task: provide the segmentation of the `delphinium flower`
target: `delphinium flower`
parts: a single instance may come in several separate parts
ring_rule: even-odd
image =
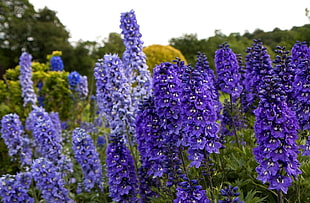
[[[196,180],[190,180],[192,181],[187,181],[181,182],[178,184],[176,198],[174,201],[174,203],[208,203],[212,202],[207,198],[206,192],[202,187],[201,185],[198,185],[198,181]]]
[[[80,79],[80,81],[78,85],[78,91],[80,98],[86,98],[88,94],[88,85],[87,76],[81,76]]]
[[[20,172],[22,173],[17,173],[17,175],[3,175],[0,179],[0,194],[2,202],[7,203],[18,202],[33,203],[34,199],[28,195],[28,191],[30,187],[32,178],[32,176],[30,172]]]
[[[113,136],[108,146],[107,151],[106,166],[107,164],[107,177],[108,177],[110,197],[117,202],[137,202],[138,184],[136,175],[134,167],[134,161],[129,150],[127,148],[124,142],[120,140]]]
[[[306,41],[300,42],[301,41],[296,41],[296,42],[293,46],[291,50],[292,62],[292,64],[296,67],[305,59],[309,59],[309,49]]]
[[[62,132],[61,124],[61,121],[59,117],[59,113],[57,112],[51,112],[50,111],[49,116],[53,124],[55,129],[58,133],[60,136]]]
[[[308,57],[301,59],[299,63],[296,67],[295,76],[293,84],[293,90],[294,106],[292,107],[295,111],[298,118],[299,123],[301,130],[310,130],[310,50],[309,53]]]
[[[302,155],[305,156],[309,156],[310,158],[310,136],[308,136],[306,140],[306,141],[305,145],[301,145],[300,148],[303,150]]]
[[[281,192],[287,193],[288,188],[292,183],[293,179],[296,179],[301,172],[299,169],[300,164],[297,159],[298,149],[296,142],[298,135],[297,131],[298,129],[298,122],[294,111],[289,108],[286,103],[286,96],[285,92],[282,88],[281,80],[278,76],[272,73],[272,71],[268,71],[266,75],[263,77],[258,90],[260,99],[258,107],[254,112],[256,117],[256,120],[254,124],[257,146],[252,150],[259,165],[255,168],[258,175],[257,179],[262,181],[264,183],[269,182],[269,189],[275,189]]]
[[[162,161],[165,155],[164,152],[165,151],[163,137],[161,132],[160,123],[160,119],[156,111],[154,103],[154,98],[155,97],[151,96],[145,99],[140,105],[137,113],[136,122],[136,132],[137,146],[140,154],[140,158],[141,166],[139,169],[140,191],[140,199],[145,202],[149,201],[149,198],[157,195],[152,191],[152,187],[156,186],[157,182],[156,183],[157,179],[163,175],[164,166]]]
[[[181,131],[181,107],[180,109],[181,101],[180,99],[182,91],[180,87],[181,80],[179,79],[178,70],[180,69],[178,65],[169,62],[165,62],[158,65],[154,68],[153,85],[154,99],[154,103],[156,111],[160,119],[159,124],[160,122],[161,133],[163,137],[163,145],[164,151],[160,152],[164,154],[163,158],[163,162],[164,166],[163,173],[168,175],[168,179],[165,185],[169,187],[176,183],[180,166],[180,160],[178,157],[179,151],[178,144],[180,139]]]
[[[220,195],[225,199],[223,200],[219,200],[218,203],[244,203],[244,201],[240,201],[239,195],[241,194],[238,191],[239,188],[237,186],[233,187],[230,184],[228,187],[224,187],[224,188],[220,190]]]
[[[31,165],[32,159],[31,141],[28,137],[24,132],[23,127],[18,115],[14,113],[11,113],[6,115],[2,117],[1,122],[1,136],[3,139],[8,148],[9,157],[10,156],[14,159],[18,157],[19,157],[21,162],[22,166],[27,165]]]
[[[247,106],[246,108],[248,112],[252,112],[257,106],[259,100],[258,96],[258,92],[257,88],[262,78],[266,73],[268,71],[273,68],[272,67],[272,62],[266,48],[262,44],[261,40],[255,40],[252,44],[252,46],[247,48],[247,54],[245,59],[246,63],[246,71],[245,76],[246,80],[243,81],[243,83],[247,97],[246,96],[247,102]]]
[[[143,100],[143,98],[149,95],[151,91],[151,75],[148,69],[146,62],[146,56],[143,51],[143,42],[141,39],[141,35],[139,27],[134,10],[130,10],[132,11],[122,13],[120,21],[121,22],[120,27],[122,30],[121,34],[123,35],[123,41],[126,49],[123,55],[122,60],[124,64],[126,77],[129,79],[129,82],[132,86],[132,99],[133,105],[137,110],[138,106],[138,102]]]
[[[83,188],[86,192],[90,192],[92,189],[98,187],[102,192],[102,183],[103,179],[102,172],[102,168],[99,157],[99,154],[96,150],[96,148],[92,139],[90,135],[86,133],[87,132],[83,129],[81,128],[77,128],[73,130],[72,135],[72,148],[74,152],[74,156],[77,162],[78,162],[82,169],[83,175]]]
[[[241,76],[239,72],[239,64],[237,60],[236,55],[232,50],[227,43],[224,43],[218,47],[220,48],[216,50],[214,59],[217,72],[217,85],[219,89],[220,90],[225,93],[229,94],[234,103],[235,102],[237,98],[238,99],[241,93],[243,88],[241,84],[240,83]]]
[[[28,119],[29,126],[30,130],[32,130],[32,134],[34,139],[35,144],[37,148],[37,152],[42,156],[49,159],[51,161],[58,162],[56,161],[60,159],[61,155],[62,148],[61,143],[61,138],[52,121],[45,109],[41,107],[33,107],[33,109],[30,113],[27,119]]]
[[[50,60],[50,70],[53,71],[63,71],[64,69],[64,65],[61,57],[59,56],[53,56]]]
[[[53,163],[47,159],[42,157],[35,160],[34,161],[31,167],[31,170],[32,176],[36,184],[36,188],[40,190],[41,192],[42,198],[43,198],[48,202],[58,203],[69,202],[75,202],[69,197],[68,192],[68,190],[64,187],[65,183],[63,179],[61,178],[61,174],[57,169]]]
[[[222,145],[218,133],[219,126],[216,122],[217,117],[217,113],[214,107],[214,101],[211,95],[212,93],[210,90],[208,82],[212,80],[204,77],[202,72],[190,66],[183,66],[183,70],[181,74],[181,80],[180,87],[182,88],[181,109],[181,117],[183,129],[182,130],[183,137],[182,138],[182,144],[186,147],[188,147],[188,157],[191,162],[190,166],[200,167],[201,163],[209,153],[218,153]]]
[[[68,75],[68,79],[69,87],[72,91],[73,90],[77,91],[79,86],[80,81],[82,76],[78,73],[78,72],[74,71],[72,72]]]
[[[282,85],[282,87],[285,92],[287,96],[287,104],[291,107],[293,108],[293,104],[295,103],[294,94],[293,84],[295,73],[295,66],[293,62],[292,63],[292,58],[289,54],[289,51],[285,50],[285,47],[283,47],[277,46],[277,49],[275,50],[276,56],[275,60],[273,61],[275,73],[280,77]]]
[[[221,115],[222,105],[219,99],[219,94],[218,90],[215,85],[216,85],[216,80],[214,72],[210,67],[209,64],[208,59],[205,54],[201,53],[198,53],[197,56],[197,61],[195,65],[195,68],[200,72],[201,72],[204,78],[203,82],[208,84],[208,88],[211,93],[211,97],[214,102],[214,106],[215,110],[217,113],[217,119],[218,121],[221,117]]]
[[[44,107],[44,99],[45,99],[44,95],[41,94],[42,88],[43,88],[43,84],[44,83],[40,82],[37,84],[38,92],[38,105]]]
[[[25,52],[23,52],[19,59],[20,70],[20,74],[19,78],[22,90],[22,96],[24,100],[24,104],[22,105],[26,106],[28,103],[32,105],[35,105],[37,101],[37,97],[34,90],[33,86],[32,75],[32,69],[31,64],[32,56],[29,54]]]

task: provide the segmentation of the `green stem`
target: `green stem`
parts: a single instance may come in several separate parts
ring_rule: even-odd
[[[230,111],[232,122],[234,137],[235,135],[237,147],[240,148],[240,144],[239,139],[237,134],[237,130],[236,129],[234,120],[233,115],[233,104],[232,97],[230,94]]]
[[[277,190],[277,203],[283,203],[283,194],[281,190]]]
[[[211,203],[214,202],[215,198],[214,199],[214,194],[213,187],[214,189],[213,181],[210,168],[208,164],[208,156],[205,150],[204,152],[205,159],[206,161],[206,165],[205,163],[206,168],[208,175],[207,173],[208,178],[210,191],[211,198],[210,202],[211,200]]]

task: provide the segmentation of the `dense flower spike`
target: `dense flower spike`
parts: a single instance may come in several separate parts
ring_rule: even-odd
[[[165,151],[162,152],[164,155],[163,159],[164,163],[164,173],[168,175],[168,179],[167,186],[173,185],[180,165],[180,161],[178,157],[178,148],[177,144],[181,138],[180,136],[181,124],[181,108],[180,110],[181,101],[180,99],[182,91],[180,87],[181,80],[179,79],[178,70],[181,68],[178,66],[184,65],[184,61],[179,64],[173,64],[169,62],[159,64],[155,67],[154,72],[153,82],[154,86],[154,103],[156,111],[160,119],[159,124],[160,122],[161,131],[163,138],[164,147]]]
[[[60,203],[66,202],[70,203],[75,201],[70,199],[68,195],[68,191],[64,186],[64,181],[61,177],[61,173],[57,171],[57,169],[53,163],[44,158],[39,158],[35,160],[34,161],[31,167],[31,172],[36,184],[36,186],[41,192],[42,196],[47,202]]]
[[[219,100],[219,94],[218,89],[214,86],[216,85],[216,81],[214,71],[210,68],[209,64],[208,59],[205,54],[201,53],[198,53],[197,56],[197,61],[195,67],[199,72],[201,72],[203,79],[204,82],[207,83],[209,91],[211,92],[211,97],[214,102],[214,106],[215,110],[217,113],[217,120],[220,119],[221,115],[220,114],[222,109],[222,105],[220,101]]]
[[[99,155],[97,151],[93,141],[89,134],[87,134],[85,130],[80,128],[76,128],[72,133],[72,148],[74,152],[74,156],[76,160],[79,164],[81,166],[84,177],[83,179],[84,186],[83,184],[83,189],[88,192],[90,192],[94,187],[98,187],[101,191],[102,189],[102,183],[103,179],[102,172],[102,167],[100,162]]]
[[[25,172],[23,173],[19,173],[16,175],[5,175],[0,178],[0,194],[3,203],[22,202],[29,203],[33,203],[34,199],[28,195],[28,191],[31,184],[31,181],[32,177],[30,172]]]
[[[61,125],[61,121],[59,117],[59,113],[57,112],[51,112],[50,111],[49,116],[53,124],[55,129],[60,136],[62,131]]]
[[[32,151],[30,147],[30,141],[27,135],[24,134],[24,132],[23,127],[18,115],[16,114],[8,114],[4,116],[3,115],[1,122],[1,135],[4,141],[8,148],[9,156],[16,158],[17,155],[20,159],[22,165],[31,165],[32,159]]]
[[[208,203],[212,202],[207,198],[206,191],[201,187],[203,186],[197,185],[197,180],[193,180],[189,183],[190,182],[182,182],[178,184],[176,198],[174,201],[174,203],[191,203],[189,202],[198,203]]]
[[[76,90],[77,92],[79,85],[80,81],[82,76],[78,73],[78,72],[75,71],[71,72],[68,76],[68,82],[71,90]]]
[[[125,53],[124,51],[122,60],[124,64],[126,77],[129,79],[129,83],[132,84],[132,96],[133,106],[138,109],[138,102],[143,100],[143,98],[148,96],[151,91],[151,76],[146,63],[146,57],[143,51],[143,42],[141,39],[141,35],[134,10],[130,10],[132,11],[122,13],[120,23],[121,21],[120,27],[122,30],[121,34],[123,35],[123,41],[126,48]]]
[[[294,105],[293,109],[294,109],[296,113],[298,118],[299,124],[302,130],[310,130],[310,48],[308,48],[308,52],[303,57],[298,59],[298,64],[296,64],[295,75],[295,76],[293,84],[293,91]]]
[[[258,175],[257,179],[262,181],[263,183],[270,182],[269,189],[281,190],[286,194],[288,189],[292,182],[292,177],[296,178],[301,172],[299,169],[299,163],[297,159],[298,149],[296,142],[298,136],[297,132],[298,128],[298,122],[295,114],[287,105],[285,101],[286,98],[282,86],[280,78],[270,72],[263,79],[259,88],[259,94],[260,100],[258,108],[254,112],[256,117],[256,121],[254,127],[258,146],[252,150],[259,165],[256,169]]]
[[[135,171],[134,162],[133,158],[123,141],[111,140],[111,142],[108,146],[107,151],[107,157],[106,161],[107,167],[107,175],[109,179],[109,186],[110,196],[114,201],[119,202],[137,202],[137,197],[138,190],[137,179]]]
[[[296,67],[305,59],[309,59],[309,49],[306,42],[305,41],[303,42],[297,41],[293,46],[291,50],[292,58],[292,64]]]
[[[37,101],[37,97],[34,90],[33,86],[32,75],[32,71],[31,64],[32,56],[29,54],[25,52],[23,52],[19,60],[20,70],[20,74],[19,78],[22,90],[22,96],[24,100],[24,104],[22,105],[26,106],[29,102],[31,105],[35,105]]]
[[[214,153],[219,153],[219,149],[221,146],[220,139],[217,134],[219,127],[216,122],[217,114],[212,96],[211,97],[212,92],[208,83],[212,79],[204,77],[202,72],[189,66],[182,66],[181,78],[182,82],[180,85],[183,91],[181,100],[182,106],[181,114],[182,116],[183,132],[182,143],[184,146],[188,146],[188,157],[191,162],[190,166],[200,167],[201,163],[205,157],[205,154]]]
[[[223,198],[224,196],[224,200],[219,200],[218,203],[244,203],[244,201],[240,201],[239,197],[240,193],[238,192],[237,192],[239,188],[237,186],[233,187],[230,184],[227,188],[226,186],[225,188],[220,190],[220,193]]]
[[[240,83],[241,76],[239,72],[239,64],[237,60],[236,55],[229,47],[228,43],[223,43],[215,53],[215,57],[214,59],[216,67],[217,73],[217,85],[219,89],[223,92],[228,94],[231,95],[232,99],[235,100],[239,97],[241,93],[243,88],[241,84]]]
[[[63,71],[64,69],[64,65],[61,57],[59,56],[53,56],[50,60],[50,70],[53,71]]]
[[[40,155],[44,157],[49,159],[49,160],[57,162],[58,158],[60,160],[62,147],[60,143],[61,142],[61,138],[59,132],[56,130],[54,125],[52,121],[47,112],[45,112],[45,109],[41,107],[34,107],[32,111],[29,115],[27,119],[28,119],[29,127],[30,125],[29,130],[32,130],[32,134],[34,139],[35,145],[37,146],[37,150]]]
[[[78,87],[78,91],[80,98],[86,98],[88,94],[88,83],[87,76],[81,76],[80,81]]]
[[[134,134],[134,121],[133,112],[130,94],[130,88],[128,84],[128,80],[125,76],[124,71],[124,67],[121,61],[117,55],[112,55],[108,54],[104,56],[102,63],[97,63],[95,70],[95,76],[97,88],[97,101],[100,115],[105,117],[109,122],[109,126],[111,130],[111,135],[120,137],[126,140],[129,138],[125,136],[129,134]]]
[[[274,65],[274,71],[279,77],[281,81],[283,90],[285,91],[287,99],[287,104],[291,107],[292,107],[295,99],[294,98],[294,93],[293,84],[295,73],[295,68],[296,68],[293,62],[292,63],[292,58],[289,54],[289,51],[285,51],[285,47],[280,47],[279,45],[275,51],[276,55],[277,53],[275,60],[273,61]]]
[[[252,111],[252,110],[256,108],[258,100],[258,92],[257,88],[259,87],[259,84],[265,74],[272,69],[272,63],[269,54],[268,55],[267,50],[263,45],[263,43],[259,40],[254,40],[254,42],[251,47],[248,48],[246,52],[247,52],[246,59],[245,58],[246,64],[246,70],[245,77],[248,80],[244,80],[243,83],[247,97],[246,96],[247,101],[247,105],[248,109]]]

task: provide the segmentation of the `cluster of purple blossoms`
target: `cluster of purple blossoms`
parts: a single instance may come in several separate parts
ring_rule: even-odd
[[[230,184],[228,187],[224,187],[226,188],[220,190],[220,194],[223,198],[224,196],[224,200],[219,200],[218,203],[244,203],[244,201],[240,201],[239,195],[241,194],[238,191],[239,188],[237,186],[233,187]]]
[[[87,97],[88,93],[88,85],[87,76],[81,76],[78,72],[74,71],[68,75],[69,90],[70,89],[75,92],[77,92],[80,98],[84,98]]]
[[[83,179],[84,186],[83,184],[83,189],[87,192],[92,191],[90,190],[97,186],[102,192],[102,183],[103,179],[102,172],[102,167],[100,162],[99,155],[93,142],[92,138],[87,134],[85,130],[80,128],[76,128],[72,133],[72,148],[74,152],[74,156],[76,160],[79,164],[81,166],[84,177]]]
[[[107,176],[109,179],[109,188],[110,196],[114,201],[119,202],[137,202],[138,184],[136,175],[134,167],[134,161],[129,150],[127,148],[124,142],[117,140],[112,140],[115,138],[112,138],[111,143],[109,143],[107,150],[107,156],[106,160],[107,170],[108,171]]]
[[[264,183],[269,182],[269,189],[275,189],[279,191],[282,190],[285,194],[292,182],[292,178],[296,178],[301,172],[299,169],[299,163],[297,159],[298,151],[298,147],[296,143],[298,136],[297,129],[298,131],[298,121],[295,113],[290,109],[286,103],[286,95],[281,83],[281,79],[270,71],[264,77],[259,87],[259,94],[260,100],[258,108],[254,112],[256,119],[254,127],[257,143],[257,147],[252,150],[259,165],[257,166],[256,171],[258,175],[257,179],[262,181]]]
[[[310,50],[305,43],[296,43],[292,49],[292,60],[295,65],[295,76],[293,84],[293,88],[294,92],[293,94],[294,102],[293,110],[295,111],[298,118],[299,123],[301,130],[310,130]]]
[[[289,54],[289,51],[285,50],[285,47],[280,47],[279,45],[275,51],[276,55],[277,53],[275,60],[273,61],[274,65],[274,71],[279,77],[281,79],[282,87],[285,92],[287,96],[287,100],[286,100],[289,107],[293,107],[293,103],[295,103],[294,94],[293,84],[295,73],[295,66],[292,62],[292,58]]]
[[[219,127],[216,122],[217,118],[217,114],[214,103],[215,103],[211,95],[210,86],[208,82],[212,80],[202,74],[204,73],[190,66],[182,66],[181,80],[182,82],[180,85],[182,92],[181,102],[182,106],[181,117],[183,129],[182,130],[183,137],[181,142],[183,146],[188,147],[188,157],[191,162],[190,166],[200,167],[202,161],[206,158],[206,154],[214,153],[218,153],[222,145],[219,136],[217,135]]]
[[[28,127],[28,129],[32,131],[32,133],[34,140],[35,144],[37,147],[37,152],[42,156],[52,161],[57,161],[61,156],[61,152],[62,148],[61,143],[61,137],[58,131],[56,130],[54,125],[52,121],[47,112],[45,112],[45,109],[41,107],[36,107],[34,106],[27,119]]]
[[[69,198],[68,194],[68,190],[64,187],[65,183],[61,176],[61,174],[57,169],[53,163],[45,158],[39,158],[35,160],[34,161],[31,167],[31,172],[37,187],[41,192],[43,198],[48,202],[60,203],[67,202],[74,202],[73,200]]]
[[[236,55],[229,47],[228,43],[223,43],[215,53],[215,57],[214,59],[217,72],[217,85],[219,89],[221,91],[230,95],[232,100],[234,101],[239,98],[243,88],[241,84],[240,83],[241,76],[239,72],[239,64],[237,60]]]
[[[59,113],[57,112],[51,112],[50,111],[49,116],[53,124],[55,129],[60,136],[62,132],[61,121],[59,115]]]
[[[28,191],[30,187],[32,178],[32,176],[30,172],[24,172],[22,173],[17,173],[17,175],[3,175],[0,179],[0,194],[2,202],[7,203],[18,202],[33,203],[34,199],[28,195]]]
[[[78,84],[78,88],[79,96],[82,98],[86,98],[88,94],[88,83],[87,76],[81,76],[79,86]]]
[[[121,33],[123,36],[123,41],[126,48],[125,52],[123,54],[122,60],[124,64],[126,77],[129,78],[129,82],[132,86],[132,99],[133,105],[137,110],[138,106],[138,102],[150,94],[151,90],[151,75],[148,69],[146,62],[146,57],[143,51],[143,42],[141,39],[141,35],[134,10],[130,10],[132,11],[126,12],[121,14],[120,27],[122,31]]]
[[[156,186],[157,182],[156,183],[157,178],[162,176],[163,172],[164,166],[162,161],[164,157],[164,143],[163,138],[161,132],[160,123],[160,119],[156,111],[154,104],[154,97],[147,98],[141,103],[137,112],[136,123],[136,136],[138,148],[140,154],[140,158],[141,166],[139,169],[140,191],[140,195],[141,201],[147,202],[150,197],[156,196],[156,193],[153,192],[151,188],[152,186]]]
[[[261,40],[254,40],[252,47],[248,47],[245,62],[246,60],[246,69],[245,78],[247,78],[248,79],[243,81],[243,85],[247,96],[246,99],[247,106],[244,108],[250,111],[251,111],[257,107],[257,104],[259,100],[258,96],[258,92],[257,88],[259,87],[259,84],[265,74],[272,69],[272,62],[266,48],[262,44]]]
[[[163,143],[163,160],[164,169],[163,173],[168,175],[168,180],[166,184],[169,187],[175,184],[176,177],[181,163],[178,157],[178,144],[180,139],[181,131],[181,107],[180,109],[181,102],[181,98],[182,90],[180,86],[181,81],[179,77],[178,72],[180,68],[178,64],[173,64],[169,62],[165,62],[155,67],[154,70],[153,84],[154,100],[155,109],[160,119],[160,126],[162,135]],[[180,62],[180,67],[182,64]]]
[[[216,85],[216,81],[214,71],[210,68],[209,64],[208,59],[205,54],[201,53],[198,53],[197,56],[197,61],[195,66],[198,71],[202,73],[204,83],[205,83],[209,86],[205,87],[210,91],[211,97],[214,102],[214,107],[217,114],[217,120],[221,118],[221,115],[222,105],[219,99],[219,95],[220,97],[218,90],[215,86]]]
[[[176,198],[174,201],[174,203],[191,203],[189,202],[198,203],[210,203],[211,201],[207,198],[206,191],[199,185],[197,185],[197,180],[192,180],[189,182],[181,182],[178,184]]]
[[[63,71],[64,69],[64,65],[61,57],[59,56],[53,56],[50,60],[50,71]]]
[[[32,56],[29,54],[25,52],[23,52],[19,60],[20,70],[20,74],[19,78],[22,90],[22,96],[24,100],[24,104],[22,105],[26,106],[29,102],[31,105],[35,105],[37,101],[37,97],[34,90],[33,86],[32,75],[32,71],[31,64]]]
[[[69,75],[68,76],[68,81],[70,88],[70,89],[74,90],[78,88],[80,82],[81,76],[78,72],[74,71],[72,73],[71,71]]]
[[[32,159],[32,155],[31,144],[30,140],[26,134],[24,134],[24,132],[23,127],[18,115],[16,114],[8,114],[4,116],[3,116],[1,120],[1,135],[4,141],[8,148],[9,152],[9,156],[16,158],[16,156],[19,156],[22,166],[25,165],[31,165]]]
[[[301,145],[300,147],[303,151],[302,155],[305,156],[309,156],[310,158],[310,136],[308,136],[306,141],[305,145]]]

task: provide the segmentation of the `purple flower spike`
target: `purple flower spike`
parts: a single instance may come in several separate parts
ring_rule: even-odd
[[[22,173],[18,173],[17,175],[5,175],[0,178],[0,195],[2,199],[2,202],[6,203],[19,202],[33,203],[34,199],[28,195],[28,191],[30,187],[31,183],[32,177],[30,172],[26,172]]]
[[[227,188],[226,186],[225,188],[220,190],[220,193],[223,198],[224,196],[224,200],[219,200],[218,203],[244,203],[244,201],[240,201],[238,196],[241,194],[238,192],[236,191],[238,191],[238,187],[237,186],[233,187],[230,184]]]
[[[32,159],[32,152],[30,144],[31,144],[29,139],[27,135],[25,134],[24,133],[23,127],[18,115],[16,114],[8,114],[4,116],[3,116],[1,120],[1,135],[4,141],[8,148],[9,155],[13,158],[19,157],[22,164],[23,165],[31,165]]]
[[[129,79],[129,82],[132,86],[132,100],[134,108],[138,108],[138,102],[143,100],[143,98],[149,96],[151,92],[151,76],[146,63],[146,57],[143,51],[143,42],[141,39],[142,35],[141,35],[139,27],[134,10],[130,10],[132,11],[122,13],[120,23],[121,21],[120,28],[122,29],[123,41],[126,48],[125,53],[124,51],[122,60],[124,64],[126,77]]]
[[[256,169],[258,175],[257,179],[262,181],[264,183],[269,182],[269,189],[281,190],[286,194],[288,189],[292,182],[292,177],[296,178],[301,172],[299,168],[300,165],[297,159],[298,151],[298,147],[296,143],[298,136],[297,129],[298,131],[298,122],[295,113],[287,106],[286,101],[285,92],[282,87],[281,79],[271,72],[263,78],[259,88],[259,94],[260,100],[258,108],[254,111],[256,118],[254,128],[258,146],[252,150],[259,165]]]
[[[137,192],[138,190],[137,179],[134,167],[134,160],[129,151],[122,141],[113,140],[108,146],[107,151],[107,157],[106,161],[107,167],[107,175],[109,179],[109,186],[110,196],[114,201],[119,202],[137,202]]]
[[[215,63],[217,71],[217,85],[221,91],[230,95],[231,95],[232,99],[235,100],[239,97],[241,93],[243,88],[241,84],[240,83],[241,76],[239,72],[239,64],[236,57],[236,54],[230,49],[228,44],[224,43],[225,44],[220,45],[218,50],[215,53]]]
[[[34,179],[36,183],[36,187],[41,191],[42,196],[47,202],[62,203],[64,202],[73,203],[74,201],[70,199],[68,195],[68,191],[64,186],[64,181],[61,177],[61,173],[56,170],[57,168],[53,163],[44,158],[39,158],[35,160],[34,161],[31,167],[31,172]]]
[[[91,137],[87,134],[85,130],[80,128],[75,128],[77,129],[73,130],[72,137],[72,148],[74,152],[74,155],[76,160],[79,164],[81,166],[84,177],[83,179],[84,181],[84,190],[88,192],[96,186],[102,191],[102,183],[103,179],[102,172],[102,167],[100,161],[98,152],[96,150],[95,146]]]
[[[32,105],[36,105],[37,99],[33,86],[32,75],[32,71],[31,64],[32,56],[29,54],[25,52],[23,52],[19,60],[20,70],[20,74],[19,78],[22,90],[22,96],[24,100],[24,106],[25,106],[29,103]]]
[[[174,199],[174,203],[188,203],[192,202],[197,203],[209,203],[211,202],[207,197],[206,192],[203,188],[202,190],[202,186],[191,183],[190,185],[188,182],[181,182],[177,188],[177,192],[176,196],[177,196],[175,200]],[[195,181],[194,179],[192,182]]]

